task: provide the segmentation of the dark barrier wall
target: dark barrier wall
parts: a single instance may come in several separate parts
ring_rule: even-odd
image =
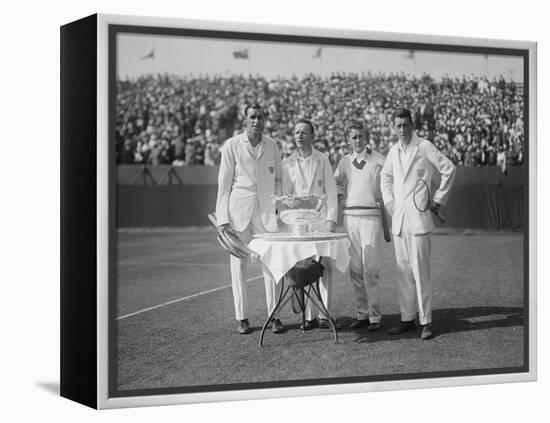
[[[207,214],[215,211],[217,185],[189,185],[177,186],[117,186],[117,227],[165,227],[210,225]]]
[[[507,176],[497,168],[476,168],[459,166],[457,170],[456,177],[447,205],[442,210],[446,218],[445,226],[458,228],[495,229],[521,229],[524,225],[524,218],[526,211],[524,193],[524,186],[527,187],[526,172],[528,168],[522,167],[509,168]],[[436,220],[436,226],[441,226]]]
[[[118,167],[117,206],[117,227],[164,227],[208,225],[207,213],[214,211],[217,191],[217,168],[204,166],[173,168],[169,166],[160,166],[147,168],[127,165]],[[524,193],[526,167],[510,168],[506,176],[498,168],[482,168],[458,167],[455,181],[447,206],[441,209],[446,219],[446,226],[456,228],[489,229],[522,229],[526,213]]]
[[[164,165],[155,166],[127,165],[117,165],[117,183],[120,185],[168,185],[172,184],[195,185],[217,185],[218,166],[189,166],[175,167]]]

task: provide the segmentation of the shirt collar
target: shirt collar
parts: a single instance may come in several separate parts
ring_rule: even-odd
[[[304,158],[299,155],[297,150],[295,153],[297,159],[302,161],[306,161],[308,159],[313,159],[314,155],[315,155],[317,150],[313,147],[312,146],[312,150],[310,155]]]
[[[264,142],[264,137],[261,133],[260,140],[256,145],[255,147],[253,146],[252,145],[246,132],[246,130],[242,135],[242,141],[245,143],[249,143],[251,147],[256,148],[258,148],[259,145]]]
[[[402,142],[400,141],[397,142],[398,147],[402,152],[406,152],[410,151],[412,147],[418,144],[420,140],[419,140],[414,132],[413,133],[409,145],[405,148]]]
[[[361,152],[357,154],[354,150],[352,153],[352,160],[357,160],[359,163],[364,160],[366,161],[367,159],[366,147]]]

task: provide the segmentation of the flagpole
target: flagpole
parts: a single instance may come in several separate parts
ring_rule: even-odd
[[[153,47],[153,51],[154,53],[152,59],[152,72],[154,78],[155,73],[155,69],[156,51],[156,44],[154,43]]]
[[[321,47],[319,47],[320,55],[320,73],[322,77],[324,76],[323,71],[323,53],[321,49]]]
[[[319,73],[322,78],[323,76],[323,61],[322,48],[320,45],[316,52],[312,57],[314,58],[318,58],[319,60]]]
[[[412,49],[411,49],[405,57],[409,58],[407,59],[412,59],[413,68],[412,77],[415,78],[416,78],[416,51]]]

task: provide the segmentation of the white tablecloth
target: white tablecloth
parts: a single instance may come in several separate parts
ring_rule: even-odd
[[[255,239],[250,242],[248,246],[253,251],[258,254],[260,260],[270,271],[277,284],[287,272],[299,261],[313,256],[317,260],[321,257],[330,257],[335,260],[335,267],[344,274],[349,264],[349,241],[346,237],[342,239],[317,241],[301,241],[297,242],[281,241],[277,241],[262,239]]]

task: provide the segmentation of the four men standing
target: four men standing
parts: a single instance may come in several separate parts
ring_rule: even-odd
[[[431,211],[435,211],[446,202],[455,172],[455,166],[428,141],[417,137],[413,130],[413,119],[409,109],[398,109],[392,119],[400,141],[392,147],[386,159],[382,155],[367,148],[365,128],[360,121],[352,121],[346,130],[346,138],[353,151],[340,160],[334,176],[327,156],[313,147],[314,125],[304,118],[296,123],[294,133],[297,151],[281,163],[280,154],[275,141],[263,135],[264,114],[260,105],[254,104],[245,108],[246,132],[226,141],[222,151],[216,209],[219,230],[234,230],[245,244],[251,239],[252,234],[277,230],[277,219],[270,195],[283,193],[304,196],[315,194],[326,197],[324,209],[325,223],[316,230],[334,232],[338,214],[336,181],[345,195],[344,225],[350,240],[350,277],[356,301],[357,319],[351,326],[352,330],[367,326],[369,331],[379,330],[381,322],[378,287],[378,252],[381,241],[381,233],[379,201],[381,196],[392,219],[392,228],[397,263],[399,270],[399,300],[401,312],[401,323],[387,333],[397,334],[416,329],[415,321],[417,312],[421,328],[421,339],[431,339],[432,292],[429,259],[431,244],[431,233],[434,227]],[[240,321],[239,333],[249,333],[246,281],[246,261],[231,256],[231,275],[236,317]],[[419,209],[414,199],[419,180],[429,188],[436,172],[442,177],[438,189],[434,192],[427,210]],[[332,292],[332,268],[329,258],[325,258],[325,275],[319,284],[324,305],[330,311]],[[277,288],[268,270],[264,269],[264,276],[268,314],[274,309]],[[306,310],[306,331],[315,327],[329,327],[329,323],[322,319],[309,301]],[[285,329],[279,319],[274,317],[272,323],[272,332],[279,333]]]

